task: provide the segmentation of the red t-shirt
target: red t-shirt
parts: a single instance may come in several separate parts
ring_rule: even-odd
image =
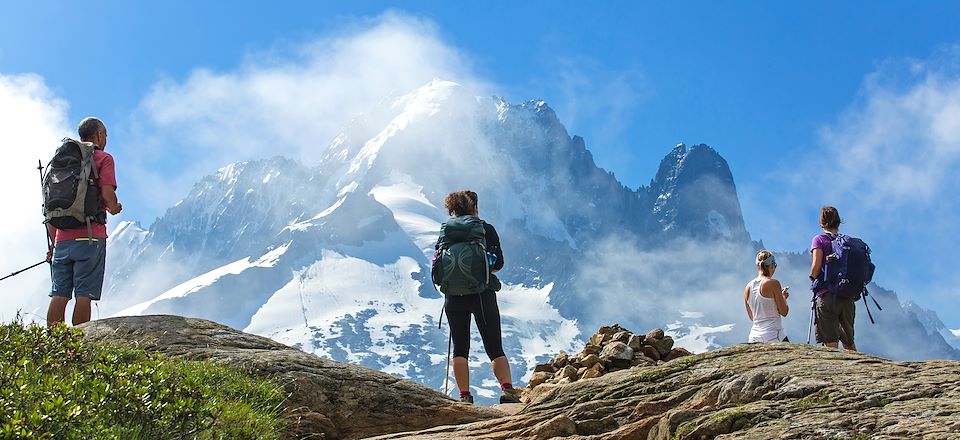
[[[117,185],[115,171],[114,160],[110,154],[96,148],[93,154],[95,166],[99,177],[98,181],[100,186],[111,185],[116,189]],[[55,241],[57,243],[68,240],[73,240],[79,238],[84,238],[89,237],[87,227],[84,226],[80,228],[65,230],[57,230]],[[107,238],[107,232],[106,225],[91,221],[92,237],[104,239]],[[105,204],[101,203],[101,208],[105,208]]]

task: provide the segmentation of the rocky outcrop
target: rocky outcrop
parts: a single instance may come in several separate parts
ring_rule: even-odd
[[[745,344],[677,359],[654,366],[641,365],[597,377],[559,385],[534,387],[528,404],[515,415],[458,426],[446,426],[410,433],[387,435],[379,439],[417,438],[438,440],[472,438],[505,439],[547,439],[557,437],[580,439],[873,439],[960,439],[960,361],[894,362],[876,357],[799,344]]]
[[[173,357],[212,361],[239,368],[259,376],[271,378],[282,384],[289,396],[286,402],[286,416],[290,423],[289,437],[351,439],[438,426],[461,424],[502,416],[499,411],[457,403],[440,393],[415,383],[369,369],[320,358],[265,338],[249,334],[206,320],[163,315],[112,318],[94,321],[82,325],[87,340],[116,344],[136,345],[150,352],[158,352]]]
[[[659,328],[652,330],[646,334],[635,334],[629,330],[622,328],[618,323],[611,326],[603,326],[589,338],[583,350],[571,356],[562,351],[549,362],[537,365],[526,389],[525,396],[542,384],[547,386],[567,384],[582,379],[591,379],[613,372],[641,365],[651,366],[691,354],[687,349],[673,347],[674,342],[671,336],[665,335],[663,330]]]

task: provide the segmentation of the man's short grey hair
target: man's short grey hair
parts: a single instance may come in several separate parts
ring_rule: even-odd
[[[87,117],[81,121],[78,127],[78,132],[81,141],[91,141],[98,131],[105,130],[105,125],[99,118],[93,117]]]

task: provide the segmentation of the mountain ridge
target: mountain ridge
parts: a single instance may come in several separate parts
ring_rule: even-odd
[[[126,292],[105,311],[113,314],[140,304],[138,313],[175,313],[213,319],[311,352],[357,363],[430,384],[442,382],[445,332],[436,328],[443,300],[429,282],[429,260],[443,214],[443,196],[452,189],[471,188],[480,193],[480,215],[497,227],[504,245],[506,267],[498,275],[506,286],[499,296],[508,355],[519,371],[528,371],[548,353],[569,349],[584,329],[615,320],[634,328],[665,327],[705,349],[741,340],[731,332],[743,317],[736,298],[720,303],[714,293],[743,290],[737,273],[750,277],[756,246],[745,229],[733,177],[725,160],[709,145],[677,146],[666,156],[650,186],[631,191],[595,163],[582,137],[570,135],[546,102],[534,100],[515,105],[498,98],[477,98],[455,83],[436,81],[357,118],[332,141],[319,165],[309,167],[292,159],[274,158],[227,167],[200,182],[147,231],[126,225],[111,241],[110,265],[118,270],[107,283],[112,292]],[[486,367],[478,338],[470,359],[481,378]],[[491,385],[479,383],[475,392],[492,396]]]

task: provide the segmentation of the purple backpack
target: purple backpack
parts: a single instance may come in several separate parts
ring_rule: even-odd
[[[815,292],[823,288],[833,294],[834,298],[849,299],[856,301],[863,297],[866,306],[866,298],[869,294],[866,287],[871,282],[875,269],[870,257],[871,252],[869,246],[859,238],[839,234],[835,236],[825,234],[831,241],[832,253],[828,255],[820,277],[815,280],[812,287]],[[868,315],[872,323],[874,321],[867,306]],[[883,310],[874,298],[873,300],[878,309]]]
[[[827,256],[827,260],[822,275],[826,289],[839,298],[858,300],[866,287],[872,280],[875,269],[870,257],[871,252],[869,246],[859,238],[839,234],[832,238],[832,245],[833,253]]]

